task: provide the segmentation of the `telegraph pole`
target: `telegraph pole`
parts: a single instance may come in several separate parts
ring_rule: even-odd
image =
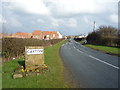
[[[5,22],[3,20],[2,27],[2,33],[6,33],[6,31]]]
[[[3,39],[4,35],[4,23],[3,21],[1,31],[2,37]]]
[[[95,26],[96,22],[94,20],[93,29],[93,33],[95,30]]]

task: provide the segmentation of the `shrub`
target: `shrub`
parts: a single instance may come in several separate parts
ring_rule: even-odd
[[[88,38],[86,38],[88,43],[98,44],[100,42],[98,42],[100,39],[101,38],[99,34],[95,32],[90,33],[87,37]]]
[[[74,38],[74,40],[78,42],[79,41],[85,40],[85,38]]]
[[[49,40],[45,40],[33,39],[29,39],[15,38],[3,38],[2,41],[2,53],[3,61],[9,60],[13,58],[14,56],[14,58],[18,58],[19,56],[23,56],[24,54],[25,45],[26,46],[42,46],[47,47],[51,45],[52,43],[52,45],[57,43],[63,40],[64,39],[59,39]]]
[[[104,45],[107,46],[119,46],[120,45],[119,40],[117,34],[117,29],[113,27],[109,26],[108,27],[106,26],[100,26],[98,30],[95,31],[88,34],[87,38],[87,42],[90,44]]]

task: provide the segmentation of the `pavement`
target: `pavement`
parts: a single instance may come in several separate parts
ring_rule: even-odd
[[[64,62],[66,67],[73,73],[73,75],[79,84],[78,88],[118,88],[118,71],[120,68],[118,66],[118,61],[120,58],[120,57],[114,56],[97,51],[86,47],[77,42],[72,39],[69,40],[69,41],[61,46],[60,53],[61,57]]]

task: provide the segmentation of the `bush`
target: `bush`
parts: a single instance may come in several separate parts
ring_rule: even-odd
[[[51,45],[52,43],[52,45],[57,43],[63,40],[64,39],[60,39],[48,40],[43,40],[33,39],[29,39],[15,38],[3,38],[2,41],[2,53],[3,61],[9,60],[13,58],[14,56],[14,58],[18,58],[19,56],[23,56],[24,55],[25,47],[26,46],[42,46],[47,47]]]
[[[97,44],[99,44],[100,40],[100,38],[101,38],[99,34],[95,32],[90,33],[87,37],[88,38],[86,38],[88,43]]]
[[[74,38],[74,40],[78,42],[86,39],[84,38]]]
[[[113,27],[109,26],[108,27],[106,26],[100,26],[98,30],[95,31],[88,34],[87,38],[87,42],[90,44],[104,45],[107,46],[119,46],[120,45],[118,36],[117,35],[117,29]]]

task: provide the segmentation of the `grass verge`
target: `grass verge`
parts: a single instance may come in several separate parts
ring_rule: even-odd
[[[112,47],[105,46],[95,45],[88,44],[84,45],[86,46],[93,49],[104,52],[110,54],[116,55],[120,56],[120,53],[117,51],[120,51],[120,48]]]
[[[2,82],[2,86],[3,84],[2,88],[68,88],[71,86],[67,85],[68,84],[64,81],[63,68],[64,68],[63,64],[60,59],[59,54],[59,49],[62,44],[66,42],[64,41],[62,41],[62,42],[47,48],[45,48],[45,65],[46,63],[50,70],[51,71],[44,74],[37,76],[31,76],[15,79],[12,78],[12,74],[15,68],[19,65],[18,62],[19,61],[23,61],[24,58],[22,57],[19,59],[10,61],[3,63],[3,70],[2,77],[3,75],[2,80],[3,78]]]

